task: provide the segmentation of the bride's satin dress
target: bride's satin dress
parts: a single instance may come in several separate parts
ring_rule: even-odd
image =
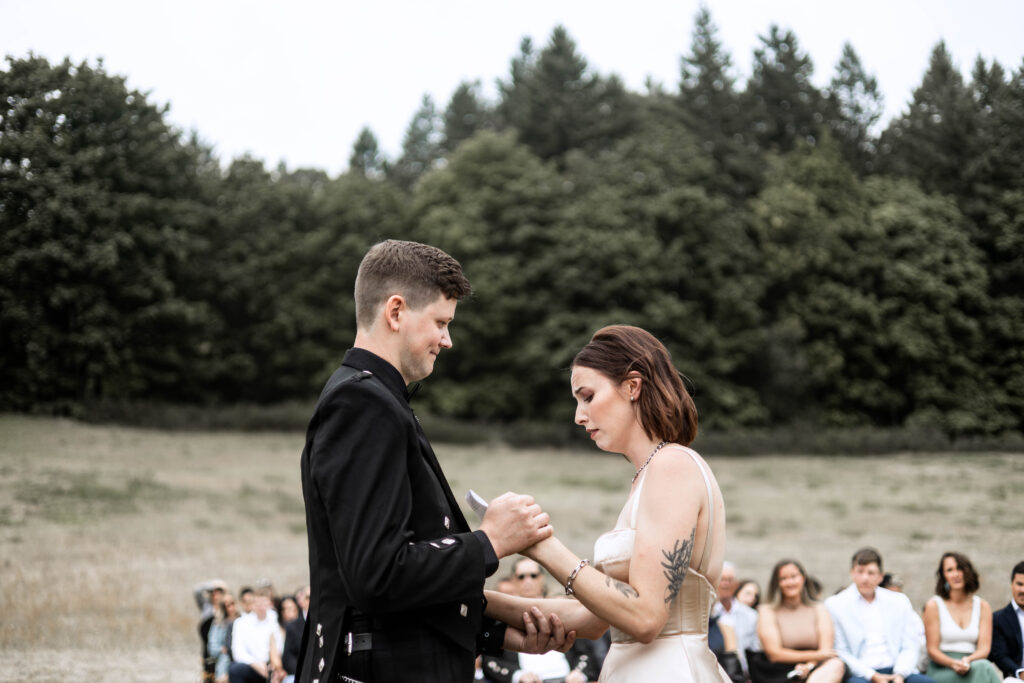
[[[706,539],[697,568],[689,567],[677,595],[670,606],[668,619],[659,636],[649,644],[640,643],[615,627],[611,627],[612,644],[603,665],[599,681],[604,683],[713,682],[731,683],[708,646],[708,626],[711,610],[716,600],[716,591],[705,575],[711,554],[708,547],[713,534],[714,515],[713,492],[706,468],[692,450],[686,449],[702,473],[706,485],[709,512]],[[595,545],[595,566],[611,578],[628,583],[630,563],[635,543],[637,513],[646,470],[619,516],[615,529],[599,537]]]

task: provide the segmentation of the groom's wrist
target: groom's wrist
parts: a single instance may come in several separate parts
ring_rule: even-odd
[[[481,530],[477,530],[472,532],[479,540],[483,554],[485,569],[485,576],[489,577],[495,573],[499,567],[499,559],[489,538],[485,532]]]

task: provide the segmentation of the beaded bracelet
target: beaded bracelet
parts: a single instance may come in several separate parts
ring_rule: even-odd
[[[565,585],[565,595],[574,595],[573,584],[578,574],[582,569],[585,566],[589,564],[589,559],[581,559],[569,576]]]

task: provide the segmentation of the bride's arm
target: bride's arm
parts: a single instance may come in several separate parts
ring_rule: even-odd
[[[574,594],[578,601],[598,618],[618,628],[641,642],[650,642],[660,633],[667,620],[669,607],[679,591],[691,561],[698,517],[705,494],[703,479],[697,465],[684,453],[676,457],[663,457],[650,462],[640,502],[636,541],[632,558],[628,584],[616,580],[587,565],[578,572],[573,583]],[[542,565],[563,584],[581,561],[555,537],[550,537],[523,552]]]
[[[607,630],[608,624],[599,619],[576,600],[546,598],[530,599],[487,590],[485,594],[487,601],[486,616],[498,619],[521,630],[525,627],[523,616],[533,606],[539,607],[546,617],[555,613],[564,625],[566,631],[575,631],[578,638],[597,639]]]

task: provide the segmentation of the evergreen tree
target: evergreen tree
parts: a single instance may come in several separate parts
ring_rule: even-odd
[[[558,359],[525,352],[523,346],[548,343],[537,338],[536,329],[542,318],[559,313],[548,306],[552,283],[537,266],[557,235],[557,207],[565,200],[565,189],[557,174],[509,133],[482,132],[460,146],[444,168],[426,178],[416,189],[411,221],[415,226],[412,239],[436,245],[460,260],[475,291],[471,300],[460,306],[452,336],[460,352],[441,355],[428,392],[420,396],[428,406],[449,415],[493,419],[517,419],[537,417],[552,403],[546,391],[559,373]]]
[[[403,141],[402,154],[390,170],[390,177],[401,188],[409,191],[422,175],[433,168],[443,154],[442,139],[442,120],[429,94],[424,94],[419,108],[413,117],[408,127]]]
[[[368,127],[363,127],[360,132],[353,146],[353,150],[349,160],[349,170],[365,177],[375,178],[380,177],[387,171],[387,165],[379,150],[377,138]]]
[[[760,147],[768,150],[787,151],[792,149],[798,141],[814,143],[824,122],[822,93],[812,84],[813,65],[809,55],[800,51],[797,39],[791,31],[782,32],[777,25],[772,25],[767,36],[759,36],[762,45],[755,50],[753,70],[745,94],[747,120]]]
[[[479,80],[472,83],[464,82],[459,85],[453,95],[445,111],[443,120],[444,138],[443,147],[447,155],[454,152],[463,141],[472,137],[476,132],[490,127],[491,114],[478,96]]]
[[[80,402],[98,398],[139,396],[194,397],[191,369],[202,364],[204,333],[211,321],[204,302],[183,295],[184,275],[198,246],[192,236],[204,230],[210,218],[203,204],[205,175],[212,172],[209,153],[170,127],[164,120],[166,109],[150,104],[143,93],[126,88],[123,78],[107,75],[101,64],[50,64],[43,58],[32,56],[23,59],[7,58],[8,68],[0,72],[0,346],[0,406],[22,409],[47,405],[58,410],[71,410]]]
[[[751,149],[752,140],[742,115],[740,97],[735,89],[730,56],[723,48],[707,7],[703,6],[696,16],[690,54],[681,58],[681,74],[679,100],[687,125],[701,141],[702,149],[713,156],[722,170],[730,179],[730,192],[744,197],[755,193],[760,183],[761,168],[758,157]]]
[[[866,73],[853,46],[846,42],[829,89],[830,126],[833,136],[837,141],[845,159],[857,172],[863,175],[873,170],[876,151],[876,142],[871,133],[871,128],[876,124],[884,110],[883,97],[879,91],[876,78]]]
[[[524,39],[520,55],[512,64],[511,82],[501,84],[502,100],[499,106],[499,112],[503,121],[518,131],[520,139],[543,159],[559,157],[572,149],[598,150],[630,132],[635,124],[635,108],[621,81],[615,76],[606,78],[590,73],[585,59],[578,53],[574,42],[562,26],[554,28],[550,42],[534,61],[531,44]]]
[[[914,92],[912,102],[907,112],[893,121],[882,135],[880,144],[882,169],[887,172],[917,180],[927,191],[936,191],[963,197],[970,191],[963,174],[976,152],[975,143],[978,125],[975,105],[961,74],[954,65],[944,42],[940,42],[933,50],[928,68],[921,84]]]

